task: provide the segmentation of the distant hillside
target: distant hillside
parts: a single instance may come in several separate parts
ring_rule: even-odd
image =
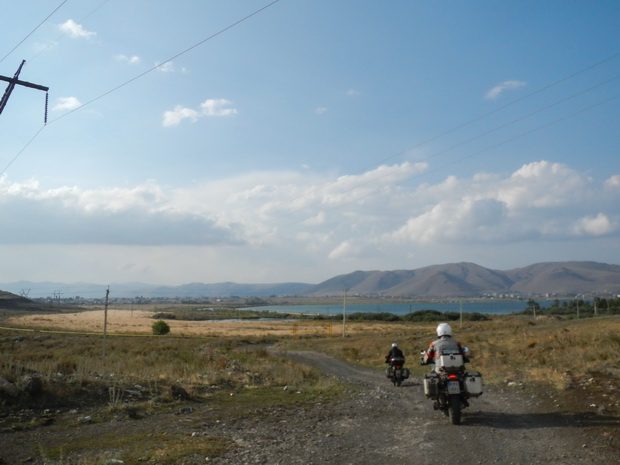
[[[429,266],[410,270],[378,271],[358,271],[333,277],[319,284],[310,284],[293,282],[268,284],[245,284],[230,282],[208,284],[192,283],[179,286],[160,286],[141,283],[110,283],[110,298],[117,298],[193,298],[299,296],[340,296],[346,287],[350,295],[426,298],[451,298],[511,295],[523,297],[553,295],[563,296],[581,294],[620,295],[620,266],[600,263],[571,261],[538,263],[526,267],[504,271],[490,269],[471,263],[455,263]],[[66,284],[60,283],[34,283],[22,281],[14,283],[0,283],[0,289],[16,293],[30,292],[30,298],[58,296],[65,298],[103,299],[107,286],[83,283]]]
[[[25,310],[32,311],[50,311],[50,305],[36,303],[28,299],[9,292],[0,291],[0,310],[17,310],[21,311]]]
[[[346,287],[350,294],[402,297],[440,298],[477,297],[485,295],[570,295],[586,293],[603,295],[620,294],[620,266],[591,262],[546,262],[506,271],[488,269],[472,263],[459,263],[430,266],[412,270],[388,271],[359,271],[334,277],[305,291],[303,295],[314,296],[341,295]]]
[[[207,284],[203,283],[191,283],[178,286],[163,286],[135,282],[131,283],[109,283],[110,298],[132,298],[136,297],[153,298],[186,298],[253,297],[263,297],[289,295],[299,295],[313,284],[301,283],[250,284],[227,282]],[[25,281],[10,283],[0,283],[0,290],[23,294],[32,299],[57,297],[65,299],[78,297],[89,300],[104,298],[108,285],[84,283],[74,283],[44,282],[38,283]]]
[[[156,295],[191,297],[195,298],[202,297],[228,297],[232,296],[245,297],[262,297],[288,295],[296,295],[305,291],[311,285],[303,283],[256,284],[241,284],[232,282],[214,283],[213,284],[193,283],[174,287],[168,286],[161,286],[155,287],[151,290],[151,294]]]

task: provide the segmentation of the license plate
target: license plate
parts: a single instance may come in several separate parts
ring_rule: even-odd
[[[460,389],[459,382],[457,381],[449,381],[447,385],[448,394],[460,394]]]

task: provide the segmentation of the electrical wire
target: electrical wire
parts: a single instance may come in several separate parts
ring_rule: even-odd
[[[599,65],[604,63],[620,55],[619,53],[575,73],[567,77],[554,82],[523,97],[509,103],[499,108],[454,127],[420,143],[413,147],[394,155],[384,158],[380,162],[370,165],[363,169],[350,173],[353,175],[361,173],[376,167],[392,159],[409,151],[441,138],[473,123],[485,118],[517,103],[540,93],[548,89]],[[544,107],[467,139],[440,151],[433,153],[417,161],[422,162],[430,160],[476,140],[481,139],[485,137],[545,111],[619,79],[620,75],[617,75],[610,78],[581,91],[556,101]],[[395,168],[358,184],[350,188],[350,190],[356,189],[375,182],[385,177],[395,174],[399,168]],[[321,186],[292,198],[291,201],[294,201],[324,189],[326,186]],[[297,213],[305,209],[302,207],[289,213]],[[437,170],[433,170],[425,173],[433,172]],[[599,105],[595,104],[592,108]]]
[[[27,35],[16,45],[3,57],[0,59],[0,63],[9,56],[24,42],[37,30],[55,13],[69,0],[65,0],[59,5],[42,21]]]
[[[28,147],[39,135],[43,130],[46,126],[44,124],[34,135],[23,147],[14,157],[5,167],[5,168],[0,171],[0,176],[2,176],[8,169],[19,157]]]
[[[418,179],[431,173],[440,171],[450,166],[460,163],[465,160],[470,159],[487,152],[515,141],[568,119],[614,100],[620,98],[620,95],[615,95],[566,115],[544,124],[536,127],[505,140],[499,142],[495,144],[461,157],[457,159],[420,174],[410,176],[395,185],[401,185],[414,179]],[[331,210],[340,209],[375,195],[375,192],[371,192],[335,206],[331,206]],[[348,192],[352,190],[374,182],[385,177],[392,175],[399,170],[395,169],[349,189]],[[309,219],[312,216],[304,216],[304,217],[288,223],[282,226],[284,228],[293,226]],[[304,207],[291,212],[288,215],[304,210]],[[464,144],[460,144],[447,150],[450,150]],[[304,197],[300,195],[298,198]]]
[[[47,45],[41,49],[38,53],[32,56],[29,60],[30,62],[45,52],[60,40],[64,37],[68,35],[68,32],[64,32],[51,42],[52,45]],[[78,20],[79,24],[83,22],[104,6],[104,5],[111,0],[103,0],[100,4],[83,17]]]
[[[620,56],[620,52],[618,52],[534,91],[518,99],[512,101],[491,111],[460,124],[423,141],[405,150],[382,159],[364,168],[359,169],[351,174],[360,173],[384,163],[411,150],[418,148],[495,114],[571,79]],[[206,38],[194,44],[153,67],[118,85],[62,115],[48,122],[49,125],[99,100],[141,78],[164,65],[200,46],[279,2],[281,0],[275,0],[262,7]],[[434,157],[472,141],[483,137],[493,132],[527,118],[569,99],[602,85],[619,77],[617,76],[611,79],[572,96],[561,100],[547,107],[474,137],[441,152],[434,154],[427,158]],[[25,150],[41,132],[42,127],[1,172],[2,175],[8,168]],[[296,198],[302,198],[322,188],[317,188],[312,191],[305,193]],[[366,182],[365,184],[394,173],[390,172]],[[109,1],[105,0],[91,14]],[[65,0],[55,11],[67,1]]]
[[[52,123],[61,119],[76,111],[77,111],[94,102],[99,100],[116,91],[139,79],[168,63],[198,47],[240,24],[267,9],[280,1],[281,0],[275,0],[270,3],[253,12],[224,28],[204,39],[194,44],[182,51],[136,76],[120,84],[113,88],[58,117],[49,122]]]
[[[131,83],[139,79],[157,69],[163,65],[170,62],[218,36],[249,19],[267,9],[281,0],[275,0],[270,3],[260,8],[204,39],[196,43],[146,71],[128,80],[64,114],[54,119],[47,122],[47,124],[40,128],[36,133],[0,173],[1,176],[16,160],[25,150],[39,135],[46,126],[59,120],[110,94]],[[105,0],[97,9],[98,9],[109,0]]]

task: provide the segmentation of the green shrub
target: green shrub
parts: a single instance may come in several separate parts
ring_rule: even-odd
[[[170,326],[163,320],[159,320],[155,322],[154,322],[152,326],[153,334],[158,335],[165,335],[169,333],[170,331]]]

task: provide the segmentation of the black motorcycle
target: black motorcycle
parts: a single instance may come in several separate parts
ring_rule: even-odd
[[[386,372],[386,376],[393,382],[394,386],[401,386],[402,382],[410,376],[410,372],[409,369],[403,367],[405,361],[404,357],[390,357],[387,363],[389,363],[389,367]]]

